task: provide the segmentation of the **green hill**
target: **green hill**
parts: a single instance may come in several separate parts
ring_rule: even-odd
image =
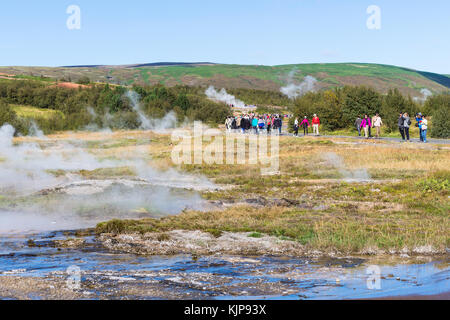
[[[219,88],[245,88],[277,91],[289,82],[289,74],[293,75],[291,81],[298,83],[308,74],[318,79],[318,88],[329,88],[347,85],[363,85],[370,86],[381,92],[385,93],[391,88],[398,88],[402,93],[416,97],[421,97],[420,89],[426,88],[435,93],[449,91],[450,85],[450,76],[414,70],[395,66],[358,63],[319,64],[304,64],[271,66],[249,65],[231,65],[204,63],[191,64],[175,63],[160,63],[154,64],[119,66],[89,66],[48,68],[50,67],[0,67],[0,73],[31,77],[40,77],[76,81],[85,75],[95,82],[106,82],[130,85],[135,84],[163,84],[169,86],[184,84],[192,86],[204,86],[213,85]]]

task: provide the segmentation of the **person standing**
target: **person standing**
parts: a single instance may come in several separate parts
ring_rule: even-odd
[[[369,129],[368,127],[369,133],[369,138],[372,138],[372,130],[373,124],[372,126],[373,122],[373,118],[372,118],[369,116],[367,116],[367,121],[369,125]]]
[[[299,121],[297,117],[294,122],[294,135],[297,136],[298,136],[299,126]]]
[[[424,143],[427,143],[427,136],[428,124],[428,120],[427,120],[425,115],[422,116],[421,125],[421,133],[422,139]]]
[[[278,117],[278,129],[280,137],[282,133],[282,128],[283,122],[282,118],[279,114]]]
[[[242,115],[238,117],[236,121],[236,128],[239,129],[241,128],[241,125],[243,117]]]
[[[416,127],[420,128],[419,129],[419,131],[420,141],[423,142],[422,131],[421,127],[422,113],[418,113],[415,118],[417,123],[416,122]]]
[[[312,120],[313,130],[314,135],[319,136],[320,119],[315,113]]]
[[[229,132],[230,130],[230,117],[227,117],[225,123],[226,130]]]
[[[377,113],[373,119],[372,123],[374,128],[375,128],[376,132],[376,137],[377,139],[380,138],[381,132],[381,127],[383,123],[381,118],[378,113]]]
[[[404,124],[404,118],[402,113],[400,113],[398,121],[398,125],[400,133],[402,137],[403,142],[405,141],[405,137]]]
[[[366,116],[365,114],[364,118],[361,123],[361,128],[363,128],[365,137],[367,139],[369,139],[369,133],[370,123],[370,119],[367,114]]]
[[[267,135],[270,135],[272,127],[272,121],[273,121],[271,116],[268,116],[266,120],[266,123]]]
[[[231,132],[235,132],[235,131],[237,128],[237,119],[236,117],[232,117],[231,122]]]
[[[258,119],[256,115],[255,115],[252,120],[252,126],[255,134],[258,134]]]
[[[406,113],[403,115],[404,121],[404,131],[407,143],[408,142],[410,142],[410,134],[411,118],[410,118],[408,113]]]
[[[266,123],[264,119],[265,118],[261,116],[258,121],[258,134],[264,130],[265,128],[265,123]]]
[[[355,125],[358,131],[358,134],[360,138],[361,136],[361,126],[363,119],[362,121],[361,117],[358,116],[358,117],[355,122]]]
[[[309,120],[308,122],[307,116],[305,116],[303,121],[302,121],[301,125],[303,128],[304,132],[304,136],[308,135],[308,129],[310,125],[309,124]]]

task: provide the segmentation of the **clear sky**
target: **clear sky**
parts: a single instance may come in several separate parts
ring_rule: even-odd
[[[122,1],[100,0],[21,0],[5,1],[0,3],[0,65],[55,66],[89,64],[125,64],[155,62],[198,62],[203,61],[236,64],[259,64],[270,65],[323,62],[365,62],[397,65],[427,71],[450,74],[450,0],[369,0],[179,0],[132,0]],[[81,10],[81,30],[68,30],[66,23],[70,15],[65,12],[70,5],[78,5]],[[377,5],[381,10],[381,30],[369,30],[365,23],[370,16],[366,11],[370,5]]]

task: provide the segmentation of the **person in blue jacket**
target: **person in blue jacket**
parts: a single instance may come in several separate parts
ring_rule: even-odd
[[[422,113],[418,113],[417,115],[416,113],[416,117],[415,119],[417,123],[416,126],[417,127],[419,128],[420,137],[420,141],[423,142],[422,129],[422,123],[421,125],[422,117],[423,117]]]
[[[258,134],[258,117],[254,116],[254,117],[252,121],[252,126],[254,130],[254,133],[257,134]]]

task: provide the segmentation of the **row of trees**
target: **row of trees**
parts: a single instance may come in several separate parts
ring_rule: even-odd
[[[29,123],[23,119],[18,118],[8,104],[26,105],[60,111],[45,119],[36,119],[37,124],[46,132],[62,130],[74,130],[82,128],[89,124],[95,124],[100,127],[107,126],[114,129],[131,129],[138,128],[140,124],[137,114],[133,109],[133,102],[126,93],[130,90],[124,87],[95,84],[86,88],[74,89],[64,88],[39,81],[20,81],[0,80],[0,124],[8,122],[21,129],[21,133],[26,134],[26,129]],[[246,89],[230,89],[229,92],[249,104],[289,106],[297,117],[310,116],[315,113],[319,115],[325,128],[330,131],[353,127],[356,118],[365,114],[372,115],[380,113],[388,130],[397,130],[397,120],[399,112],[407,112],[413,117],[418,111],[433,117],[432,136],[446,138],[450,137],[450,94],[443,94],[430,97],[423,105],[418,103],[409,97],[405,97],[397,90],[390,90],[387,95],[383,95],[371,88],[349,86],[331,90],[309,93],[292,101],[278,92]],[[152,118],[161,118],[169,112],[174,110],[179,121],[190,120],[200,120],[209,124],[222,123],[232,111],[224,104],[209,100],[204,93],[204,88],[184,86],[166,87],[159,85],[155,86],[134,86],[132,90],[140,95],[140,107],[146,115]]]
[[[26,134],[27,121],[18,118],[8,104],[33,106],[39,108],[56,110],[60,112],[47,119],[36,119],[37,124],[46,132],[50,132],[58,130],[74,130],[82,128],[90,124],[95,124],[100,127],[105,126],[115,129],[134,129],[139,127],[140,123],[137,115],[133,108],[133,103],[127,95],[128,88],[118,86],[100,85],[92,85],[87,88],[73,89],[59,87],[55,85],[50,85],[37,81],[6,81],[0,81],[0,124],[7,122],[20,129],[20,133]],[[202,90],[185,86],[180,86],[168,88],[162,86],[142,87],[137,86],[133,88],[141,97],[140,101],[141,108],[149,117],[160,118],[171,111],[175,112],[179,121],[190,120],[201,120],[208,123],[221,123],[232,111],[224,104],[211,101],[204,95]]]
[[[324,128],[330,131],[353,127],[357,116],[362,117],[366,114],[372,116],[379,113],[382,118],[384,123],[389,131],[397,130],[397,120],[400,113],[407,113],[414,118],[416,113],[420,112],[433,117],[432,137],[450,138],[450,123],[449,119],[450,107],[450,94],[443,94],[429,98],[424,105],[418,103],[410,97],[405,97],[396,89],[390,90],[387,95],[383,95],[371,88],[363,87],[353,87],[347,86],[342,88],[318,92],[311,92],[295,100],[293,110],[295,115],[301,118],[305,116],[311,117],[314,113],[320,115]]]

